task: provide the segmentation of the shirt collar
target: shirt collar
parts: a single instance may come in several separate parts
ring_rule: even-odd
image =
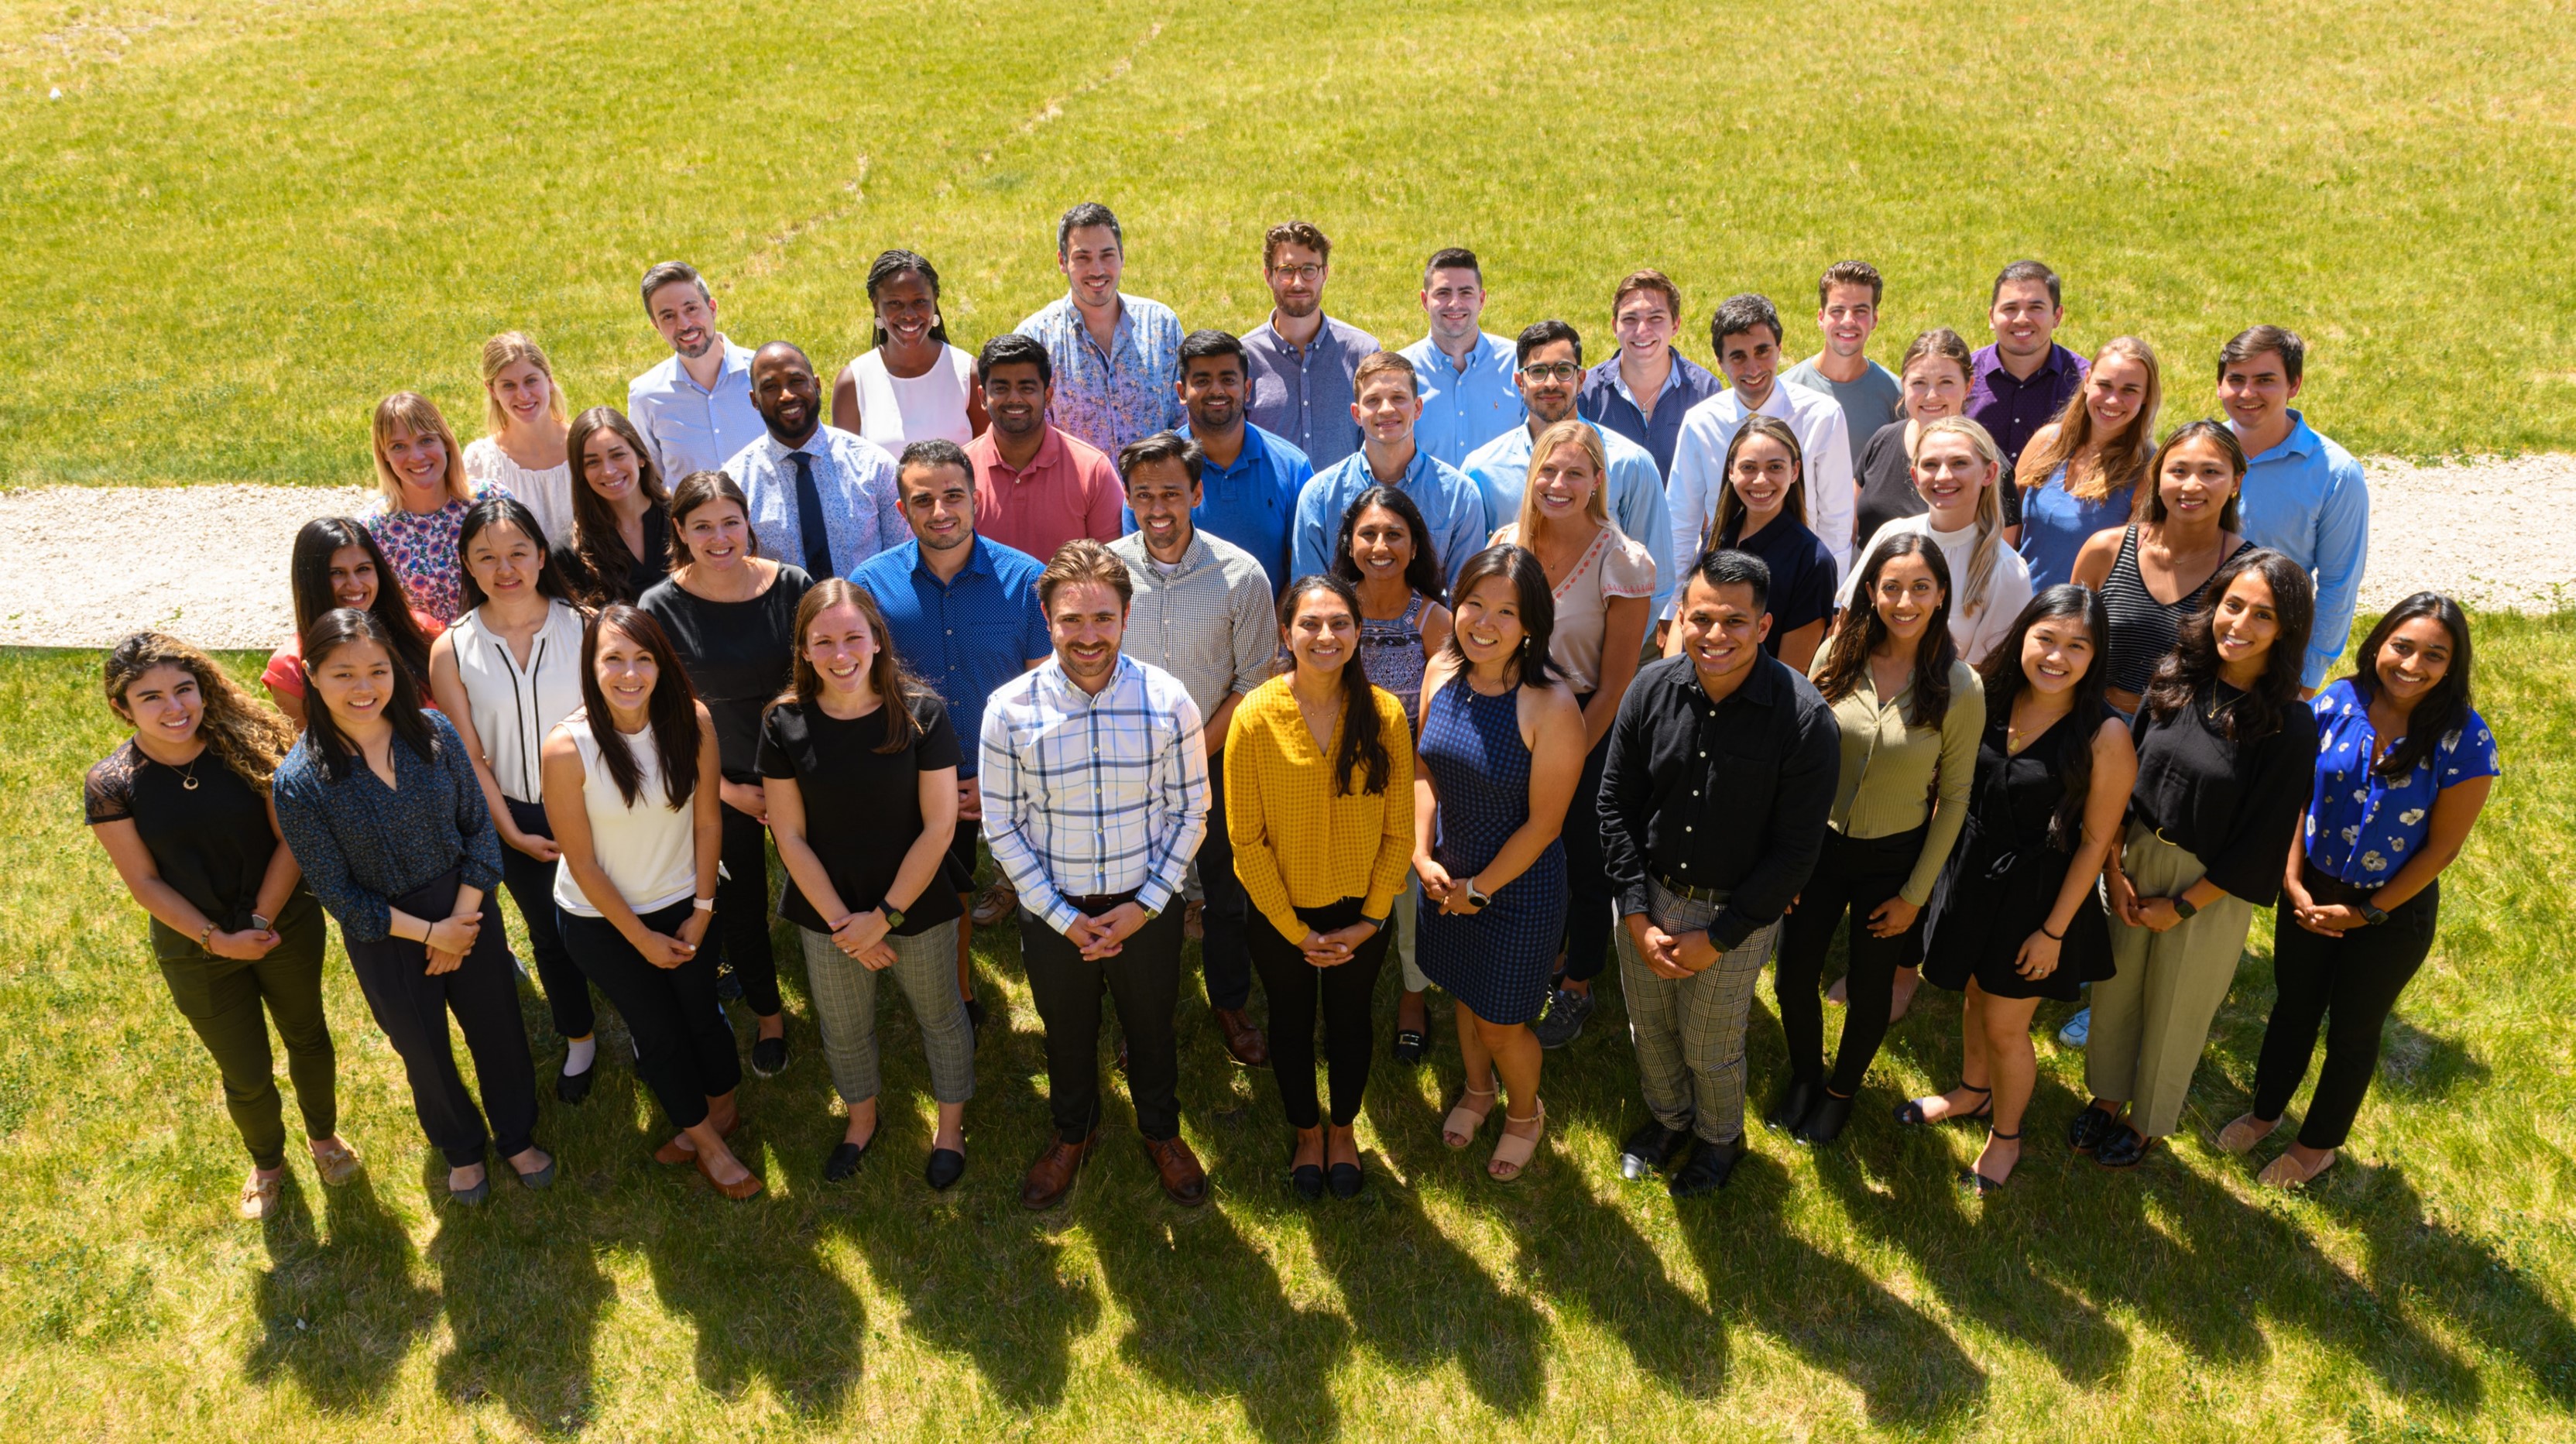
[[[968,560],[956,576],[943,583],[927,564],[927,550],[916,536],[908,543],[913,549],[912,570],[918,575],[926,577],[938,586],[953,587],[959,579],[969,575],[995,576],[990,549],[978,535],[970,535]]]
[[[1787,671],[1786,666],[1766,653],[1755,659],[1751,676],[1723,701],[1712,703],[1698,681],[1695,668],[1687,656],[1677,656],[1671,685],[1675,690],[1703,708],[1723,709],[1728,704],[1739,700],[1754,706],[1769,707],[1776,701],[1782,684],[1779,676]]]
[[[1052,651],[1037,670],[1041,684],[1053,693],[1052,700],[1070,709],[1090,710],[1110,700],[1134,678],[1141,676],[1133,659],[1121,650],[1110,680],[1097,694],[1088,693],[1073,684],[1063,669],[1060,657]]]
[[[769,430],[764,419],[763,437],[768,444],[775,459],[782,464],[788,456],[801,452],[820,458],[827,457],[830,450],[826,434],[832,429],[826,424],[818,424],[803,443],[793,446],[786,443]]]
[[[1645,408],[1627,384],[1619,366],[1619,353],[1614,352],[1611,357],[1593,368],[1595,374],[1600,376],[1625,399],[1642,412]],[[1658,393],[1657,400],[1686,384],[1683,367],[1687,363],[1676,353],[1671,353],[1668,347],[1668,365],[1666,381]]]
[[[1133,335],[1134,308],[1127,304],[1122,290],[1119,294],[1119,317],[1113,332],[1111,351],[1113,356],[1122,343],[1128,343]],[[1080,340],[1089,341],[1091,333],[1069,288],[1061,302],[1065,322]]]
[[[1008,462],[1001,457],[996,433],[988,430],[985,437],[993,438],[991,454],[994,467],[1017,478],[1025,478],[1058,465],[1064,457],[1063,433],[1050,423],[1043,423],[1041,445],[1029,463],[1015,472],[1011,471]]]
[[[2287,412],[2293,424],[2281,442],[2263,452],[2248,457],[2248,466],[2286,457],[2313,455],[2319,448],[2320,438],[2305,421],[2302,413],[2294,408]]]

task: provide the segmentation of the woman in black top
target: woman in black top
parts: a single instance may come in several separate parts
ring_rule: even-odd
[[[2164,439],[2149,468],[2154,483],[2137,520],[2123,529],[2101,531],[2085,542],[2075,562],[2073,580],[2100,593],[2109,618],[2108,702],[2124,716],[2133,716],[2158,665],[2173,649],[2185,619],[2200,609],[2220,569],[2253,546],[2240,535],[2239,500],[2248,462],[2231,429],[2203,419],[2179,426]]]
[[[923,1035],[938,1119],[925,1176],[935,1190],[951,1186],[964,1172],[962,1113],[973,1092],[973,1042],[954,966],[964,878],[943,876],[956,823],[960,745],[940,697],[902,671],[875,599],[837,577],[811,589],[798,608],[793,685],[766,713],[759,755],[773,835],[792,884],[783,891],[778,913],[799,927],[823,1049],[849,1116],[844,1139],[825,1161],[824,1177],[835,1182],[854,1175],[877,1134],[879,1083],[875,1009],[878,972],[891,972],[904,990]]]
[[[670,525],[667,490],[639,433],[622,413],[604,406],[588,409],[573,420],[566,436],[567,456],[576,473],[569,536],[557,539],[550,564],[592,609],[614,602],[635,603],[645,590],[662,580],[669,568]]]
[[[724,876],[717,896],[718,936],[743,1000],[757,1016],[757,1035],[750,1060],[755,1074],[771,1077],[787,1065],[783,1009],[769,933],[765,826],[768,812],[758,761],[762,712],[790,682],[798,606],[814,583],[801,568],[761,557],[740,487],[722,472],[701,471],[684,478],[671,500],[673,573],[646,591],[636,605],[660,623],[678,653],[696,693],[713,720],[722,768]]]
[[[105,689],[110,708],[135,731],[84,780],[84,816],[131,894],[151,918],[150,937],[171,996],[218,1064],[230,1114],[253,1161],[237,1202],[241,1217],[262,1220],[277,1207],[285,1171],[285,1135],[263,1007],[283,1040],[310,1150],[324,1183],[338,1185],[356,1176],[362,1165],[336,1134],[335,1056],[320,991],[325,934],[321,913],[276,828],[267,797],[270,775],[295,738],[279,717],[256,706],[206,654],[174,637],[145,631],[125,639],[106,658]]]
[[[1916,1125],[1953,1118],[1989,1118],[1990,1138],[1963,1183],[1981,1194],[2003,1184],[2020,1157],[2022,1120],[2037,1074],[2029,1023],[2040,998],[2075,999],[2078,986],[2110,974],[2108,929],[2094,888],[2114,844],[2135,778],[2136,758],[2128,729],[2103,703],[2107,623],[2099,598],[2080,587],[2061,584],[2028,603],[1981,668],[1988,707],[1966,827],[1936,886],[1925,917],[1924,976],[1939,987],[1964,991],[1962,1084],[1947,1093],[1898,1105],[1898,1122]]]
[[[2163,661],[2144,699],[2137,730],[2139,767],[2124,846],[2112,859],[2107,878],[2115,975],[2094,985],[2086,1070],[2093,1101],[2068,1130],[2071,1145],[2110,1167],[2134,1166],[2156,1138],[2173,1132],[2212,1022],[2230,987],[2255,908],[2273,904],[2316,758],[2316,718],[2297,695],[2314,606],[2307,573],[2278,553],[2256,548],[2222,566],[2209,588],[2212,600],[2185,621],[2176,651]]]
[[[1858,487],[1855,536],[1849,540],[1856,547],[1875,537],[1885,523],[1926,513],[1927,507],[1912,478],[1914,444],[1924,423],[1944,417],[1964,415],[1973,382],[1973,356],[1964,341],[1952,330],[1943,326],[1921,333],[1910,343],[1900,363],[1902,418],[1880,427],[1864,444],[1854,462]],[[2012,495],[2008,477],[1998,482],[1999,496]],[[2017,523],[2017,513],[2005,516],[2007,527]]]
[[[1769,609],[1773,621],[1763,643],[1764,649],[1803,675],[1821,644],[1834,611],[1839,579],[1833,556],[1801,519],[1806,514],[1803,454],[1793,429],[1778,418],[1756,415],[1739,427],[1729,444],[1722,468],[1722,490],[1701,550],[1736,549],[1760,557],[1770,569]],[[1664,655],[1678,655],[1682,646],[1679,628],[1670,628]]]

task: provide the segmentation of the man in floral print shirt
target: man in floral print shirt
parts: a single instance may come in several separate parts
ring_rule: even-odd
[[[1069,293],[1029,316],[1015,330],[1039,342],[1049,353],[1055,379],[1047,421],[1109,456],[1143,436],[1180,428],[1186,420],[1176,392],[1182,329],[1175,312],[1157,301],[1122,294],[1123,232],[1108,207],[1089,201],[1067,211],[1059,222],[1059,268],[1068,279]]]

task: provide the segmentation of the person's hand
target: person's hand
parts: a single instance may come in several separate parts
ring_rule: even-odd
[[[1900,896],[1888,899],[1871,912],[1867,920],[1871,935],[1882,939],[1900,936],[1913,926],[1920,912],[1919,906],[1907,901]]]
[[[2182,919],[2173,899],[2168,897],[2154,897],[2135,900],[2134,911],[2136,924],[2158,933],[2165,932],[2178,925]]]
[[[432,953],[448,953],[460,957],[473,949],[479,937],[482,916],[479,911],[458,917],[443,918],[431,924],[424,942]],[[451,968],[432,968],[432,972],[448,972]]]
[[[724,804],[766,824],[765,786],[755,783],[739,783],[726,780],[720,782],[719,793]]]
[[[1783,917],[1794,911],[1803,894],[1793,895],[1791,900],[1783,907]]]
[[[1321,945],[1321,953],[1314,949],[1308,949],[1308,961],[1316,966],[1332,966],[1352,961],[1357,949],[1378,931],[1377,925],[1363,921],[1323,934],[1310,934],[1311,938]]]
[[[279,937],[275,930],[248,929],[232,932],[217,930],[209,935],[205,949],[217,957],[239,961],[255,961],[265,957],[278,943]]]
[[[834,942],[849,958],[858,959],[868,950],[879,944],[889,931],[887,920],[879,908],[850,914],[830,933]]]
[[[686,938],[657,933],[647,930],[643,941],[637,950],[649,964],[659,969],[673,970],[691,961],[698,950],[696,942]]]
[[[557,862],[561,855],[560,847],[552,839],[512,829],[503,833],[503,841],[509,846],[527,856],[541,862]]]
[[[2015,970],[2021,977],[2035,981],[2053,974],[2059,963],[2062,940],[2051,937],[2043,931],[2035,931],[2023,941],[2015,961]]]
[[[702,945],[706,934],[712,928],[713,910],[693,910],[689,917],[683,921],[676,933],[677,938],[688,945],[693,950]]]
[[[1414,858],[1414,868],[1421,883],[1424,896],[1445,912],[1445,901],[1456,885],[1443,864],[1427,854]]]
[[[455,971],[461,966],[463,953],[445,951],[432,947],[427,950],[424,972],[426,976],[437,976]]]
[[[1334,943],[1328,940],[1328,934],[1310,928],[1295,944],[1304,959],[1311,966],[1330,966],[1345,960]]]
[[[1676,940],[1653,923],[1648,913],[1629,914],[1623,921],[1641,960],[1657,976],[1672,981],[1689,976],[1687,971],[1679,966],[1676,955]]]
[[[2294,913],[2295,920],[2304,928],[2314,933],[2331,937],[2367,925],[2367,920],[2357,909],[2345,904],[2312,905]]]
[[[2138,897],[2124,873],[2115,867],[2107,871],[2107,890],[2113,914],[2129,926],[2142,926],[2138,911]]]
[[[881,971],[893,965],[898,959],[888,942],[880,941],[853,955],[854,960],[871,971]]]
[[[1672,957],[1684,976],[1695,975],[1714,965],[1722,955],[1705,928],[1673,935]]]
[[[1475,881],[1472,876],[1465,879],[1454,879],[1442,903],[1442,912],[1460,916],[1473,916],[1482,911],[1472,900],[1469,893]]]
[[[1141,929],[1146,924],[1146,916],[1140,904],[1131,902],[1121,904],[1094,920],[1093,944],[1082,953],[1085,958],[1095,960],[1117,955],[1122,951],[1123,941]]]
[[[1076,918],[1063,929],[1063,934],[1085,958],[1093,956],[1092,950],[1101,939],[1103,931],[1095,920],[1085,915],[1077,914]]]
[[[2301,880],[2294,876],[2284,880],[2282,888],[2281,907],[2295,914],[2311,911],[2317,907],[2314,898],[2305,888]]]
[[[980,783],[979,778],[970,777],[959,780],[959,811],[958,816],[961,821],[979,821],[982,815]]]

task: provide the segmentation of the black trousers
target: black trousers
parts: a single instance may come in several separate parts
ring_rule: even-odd
[[[1865,919],[1882,903],[1896,896],[1917,862],[1928,828],[1901,834],[1860,841],[1828,829],[1816,868],[1783,924],[1774,982],[1792,1079],[1824,1081],[1831,1092],[1846,1097],[1856,1092],[1888,1029],[1895,971],[1920,961],[1921,920],[1894,939],[1872,936]],[[1821,973],[1830,942],[1847,911],[1850,917],[1845,1024],[1830,1077],[1823,1061]]]
[[[769,926],[771,899],[767,869],[767,832],[759,820],[728,806],[722,806],[721,875],[716,895],[717,913],[709,940],[719,942],[718,959],[729,964],[742,988],[743,1002],[761,1017],[777,1015],[783,1008]],[[753,777],[728,779],[739,782],[758,781]]]
[[[2275,1121],[2284,1113],[2306,1071],[2322,1026],[2326,1053],[2297,1141],[2313,1149],[2341,1147],[2375,1074],[2383,1028],[2401,992],[2425,961],[2437,930],[2438,880],[2390,914],[2388,922],[2325,938],[2299,927],[2284,905],[2276,921],[2274,965],[2277,994],[2259,1054],[2252,1113],[2258,1118]],[[2319,903],[2352,903],[2376,889],[2357,889],[2310,869],[2304,881]]]
[[[553,891],[558,864],[539,860],[504,843],[502,847],[503,881],[527,928],[538,979],[545,993],[556,1033],[567,1040],[591,1036],[596,1023],[588,982],[562,942]],[[522,832],[551,839],[552,833],[543,805],[504,798],[514,822]]]
[[[1202,961],[1207,994],[1212,1009],[1241,1010],[1249,1005],[1253,978],[1252,962],[1248,949],[1246,926],[1249,902],[1234,869],[1234,852],[1227,832],[1224,802],[1224,758],[1221,750],[1209,759],[1211,798],[1206,834],[1196,856],[1202,892]]]
[[[1371,1013],[1375,984],[1392,938],[1392,919],[1357,949],[1349,962],[1321,968],[1308,962],[1293,940],[1282,936],[1265,915],[1255,911],[1250,920],[1251,957],[1269,1003],[1267,1039],[1284,1112],[1292,1127],[1313,1128],[1319,1123],[1314,1047],[1319,1006],[1326,1034],[1326,1056],[1334,1125],[1349,1126],[1359,1113],[1373,1055]],[[1300,919],[1318,932],[1328,932],[1360,922],[1364,899],[1347,898],[1323,908],[1296,910]]]
[[[393,939],[343,941],[373,1016],[402,1059],[418,1117],[426,1135],[455,1168],[484,1162],[488,1134],[505,1159],[532,1147],[537,1109],[535,1079],[497,896],[484,895],[479,939],[456,970],[428,975],[425,944]],[[396,909],[432,921],[448,917],[460,885],[460,874],[454,872],[391,901]],[[483,1102],[480,1112],[456,1065],[447,1022],[452,1011],[474,1061]]]
[[[706,1120],[706,1098],[732,1093],[741,1079],[734,1037],[716,994],[717,965],[711,949],[701,948],[696,957],[670,970],[653,965],[607,920],[566,913],[562,919],[565,938],[583,969],[595,980],[625,1021],[638,1055],[638,1069],[675,1128],[686,1129]],[[687,899],[640,917],[647,930],[675,936],[694,908]]]
[[[1560,832],[1565,854],[1568,897],[1564,944],[1564,978],[1573,981],[1589,981],[1603,972],[1608,956],[1615,894],[1607,874],[1597,800],[1603,777],[1609,739],[1607,735],[1587,756]],[[1591,701],[1591,693],[1576,697],[1578,710]]]
[[[1096,1128],[1099,1116],[1098,1045],[1104,984],[1115,1005],[1128,1048],[1128,1086],[1142,1136],[1152,1141],[1178,1135],[1177,1060],[1173,1016],[1177,1004],[1183,913],[1176,901],[1123,944],[1120,954],[1088,961],[1068,939],[1023,907],[1019,914],[1024,969],[1045,1028],[1051,1114],[1060,1139],[1078,1143]]]

